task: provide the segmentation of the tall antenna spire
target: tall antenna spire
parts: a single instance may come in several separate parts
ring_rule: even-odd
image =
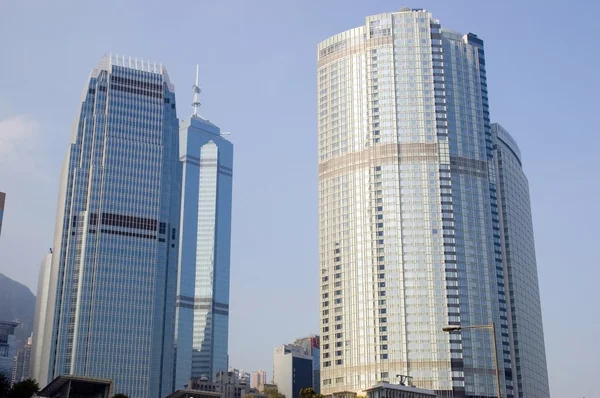
[[[192,105],[194,109],[193,116],[198,116],[198,108],[202,105],[199,101],[199,94],[201,93],[201,89],[199,86],[199,65],[197,65],[196,68],[196,78],[195,85],[193,85],[193,88],[194,96]]]

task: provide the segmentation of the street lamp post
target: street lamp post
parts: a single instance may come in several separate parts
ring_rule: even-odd
[[[500,371],[498,361],[497,352],[496,333],[495,324],[493,321],[491,324],[485,325],[458,326],[448,326],[443,328],[442,330],[449,333],[463,330],[464,329],[487,329],[491,331],[492,335],[494,360],[495,366],[496,382],[497,398],[502,398],[501,394],[500,381]]]

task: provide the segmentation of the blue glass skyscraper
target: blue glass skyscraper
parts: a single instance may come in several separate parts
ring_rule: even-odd
[[[41,338],[37,379],[43,385],[58,375],[71,374],[114,379],[115,392],[128,394],[131,398],[163,397],[171,391],[173,377],[175,304],[179,228],[180,182],[179,142],[174,90],[164,66],[122,57],[105,56],[91,75],[82,95],[82,102],[62,171],[55,236],[49,282],[46,323]]]
[[[233,154],[233,145],[221,133],[217,126],[197,114],[199,89],[196,82],[195,110],[193,116],[180,122],[180,159],[183,166],[179,258],[179,275],[176,300],[177,312],[175,389],[182,389],[192,377],[205,376],[214,381],[217,372],[228,370],[229,289]]]

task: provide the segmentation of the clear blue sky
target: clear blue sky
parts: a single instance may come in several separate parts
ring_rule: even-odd
[[[0,0],[0,190],[7,192],[5,223],[0,241],[0,271],[35,289],[39,263],[52,242],[59,174],[86,77],[106,51],[165,63],[177,90],[179,117],[190,116],[195,63],[200,63],[203,92],[201,113],[229,132],[235,148],[230,354],[230,365],[248,370],[262,368],[272,375],[272,347],[318,330],[317,271],[316,44],[329,36],[364,23],[364,16],[398,9],[404,5],[430,10],[448,29],[476,33],[485,41],[492,122],[500,122],[519,141],[531,189],[551,388],[554,397],[600,397],[597,381],[600,371],[600,288],[600,257],[594,253],[598,238],[600,185],[598,160],[600,87],[597,30],[600,8],[597,1],[440,1],[254,0],[93,1]]]

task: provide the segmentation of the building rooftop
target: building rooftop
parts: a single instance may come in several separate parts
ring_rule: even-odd
[[[398,384],[394,384],[385,382],[381,382],[371,387],[366,389],[365,392],[371,391],[383,388],[388,389],[410,392],[414,392],[425,395],[436,397],[436,395],[433,391],[429,390],[422,389],[415,387]]]
[[[183,389],[185,390],[178,390],[170,394],[165,398],[219,398],[223,396],[220,393],[197,390]]]
[[[174,86],[171,82],[166,68],[160,63],[157,64],[155,61],[144,60],[129,56],[114,54],[105,54],[101,59],[97,67],[93,70],[92,75],[97,76],[100,70],[105,70],[110,72],[113,66],[118,66],[145,72],[162,75],[164,81],[167,85],[170,91],[174,91]]]
[[[65,387],[68,387],[68,394],[65,396],[73,395],[81,397],[97,396],[101,396],[100,393],[105,392],[104,396],[112,396],[112,380],[73,376],[58,376],[40,391],[36,395],[40,397],[49,397],[64,396],[61,393]]]

